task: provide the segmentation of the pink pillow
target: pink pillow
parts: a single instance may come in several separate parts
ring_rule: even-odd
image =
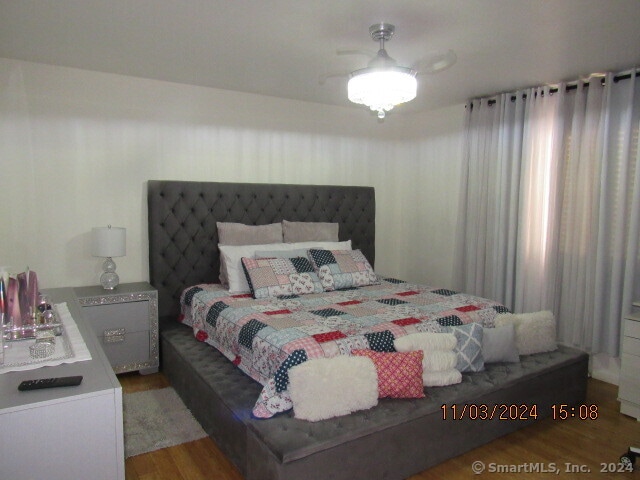
[[[422,363],[424,354],[422,350],[406,352],[381,352],[365,349],[354,349],[351,353],[356,356],[363,356],[371,359],[374,363],[378,376],[378,398],[388,397],[393,398],[425,398],[422,375],[423,371]]]

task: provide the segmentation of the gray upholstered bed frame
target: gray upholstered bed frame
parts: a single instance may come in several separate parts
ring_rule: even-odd
[[[177,315],[179,311],[179,297],[184,287],[201,283],[218,283],[220,264],[216,221],[233,222],[255,225],[269,224],[283,221],[338,222],[340,241],[351,239],[354,248],[360,248],[371,264],[375,262],[375,196],[373,187],[341,187],[327,186],[169,181],[148,181],[149,248],[150,277],[159,294],[159,316]]]
[[[576,404],[585,400],[588,356],[566,347],[553,352],[522,357],[520,364],[491,364],[482,372],[463,375],[463,382],[457,385],[427,389],[427,398],[415,400],[382,399],[376,408],[316,423],[297,420],[289,412],[268,420],[258,420],[251,417],[251,410],[262,387],[241,372],[213,348],[194,339],[192,330],[175,321],[179,308],[179,296],[183,288],[199,283],[216,283],[219,269],[216,221],[267,224],[285,219],[293,221],[331,221],[340,223],[340,240],[350,239],[374,263],[375,201],[373,187],[353,187],[217,183],[209,182],[150,181],[148,185],[150,281],[159,290],[159,309],[161,317],[161,363],[163,372],[206,431],[248,480],[402,479],[536,421],[528,415],[512,420],[444,419],[442,405],[536,405],[538,419],[550,416],[552,404]]]

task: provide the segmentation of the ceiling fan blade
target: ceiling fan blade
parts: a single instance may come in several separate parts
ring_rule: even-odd
[[[445,52],[433,52],[429,54],[414,65],[413,69],[417,71],[418,75],[423,74],[430,74],[442,71],[452,66],[457,60],[457,56],[453,50],[449,50]]]
[[[328,73],[320,74],[319,77],[318,82],[321,86],[325,84],[327,79],[332,78],[342,77],[346,77],[350,74],[347,72],[326,72]]]
[[[372,57],[376,55],[376,52],[369,50],[340,48],[336,50],[336,54],[340,56],[353,55],[361,55],[369,57]]]
[[[377,54],[372,51],[364,49],[354,49],[340,48],[336,50],[336,55],[341,56],[352,56],[356,55],[365,56],[369,58],[373,57]],[[325,73],[319,75],[319,84],[324,85],[329,78],[345,77],[349,76],[349,72],[354,68],[350,68],[348,71],[345,67],[345,70],[335,71],[329,71]]]

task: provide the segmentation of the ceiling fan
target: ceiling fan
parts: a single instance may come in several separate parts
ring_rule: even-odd
[[[379,42],[379,50],[368,63],[367,67],[349,73],[348,90],[348,97],[350,101],[368,106],[372,111],[377,112],[378,118],[383,119],[394,106],[414,99],[417,93],[417,83],[416,76],[425,73],[435,73],[443,70],[454,64],[458,58],[452,50],[442,53],[432,53],[411,67],[398,66],[396,61],[389,56],[385,48],[385,41],[389,41],[395,32],[395,25],[382,22],[373,25],[368,29],[373,41]],[[364,54],[372,55],[368,52],[357,50],[338,50],[339,55]],[[340,76],[344,74],[327,74],[320,77],[321,85],[329,77]]]

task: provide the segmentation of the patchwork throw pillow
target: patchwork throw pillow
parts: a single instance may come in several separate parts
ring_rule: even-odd
[[[309,256],[320,279],[323,287],[325,291],[331,291],[335,290],[376,284],[380,283],[378,278],[370,264],[360,250],[327,250],[309,249]]]
[[[294,416],[299,419],[316,421],[349,414],[356,411],[370,408],[378,404],[378,382],[376,368],[369,358],[346,356],[341,355],[336,357],[312,359],[291,368],[288,373],[289,377],[289,390],[293,403]]]
[[[229,283],[225,284],[231,294],[250,293],[250,288],[247,282],[241,260],[242,257],[246,257],[255,258],[257,251],[287,251],[304,249],[306,257],[306,251],[310,248],[351,249],[351,240],[341,242],[309,242],[239,245],[225,245],[219,244],[221,265],[224,265],[226,275]]]
[[[456,369],[461,372],[478,372],[484,370],[484,360],[482,355],[483,333],[483,327],[478,323],[471,323],[463,325],[450,327],[443,327],[443,330],[454,334],[457,340],[457,344],[454,350],[457,356],[457,360]]]
[[[542,311],[538,312],[519,314],[506,313],[497,315],[495,319],[495,327],[511,324],[515,327],[516,346],[520,355],[524,355],[552,351],[557,349],[556,330],[556,323],[554,315],[551,311]]]
[[[377,352],[372,350],[362,349],[353,349],[351,355],[358,356],[363,356],[371,359],[376,367],[378,379],[378,394],[379,398],[389,397],[392,398],[421,398],[425,397],[423,386],[422,370],[423,351],[415,351],[402,353],[398,352]]]
[[[302,257],[290,258],[271,258],[257,259],[242,257],[242,265],[252,294],[255,299],[285,295],[300,295],[314,293],[321,293],[323,289],[319,279],[308,259]]]

